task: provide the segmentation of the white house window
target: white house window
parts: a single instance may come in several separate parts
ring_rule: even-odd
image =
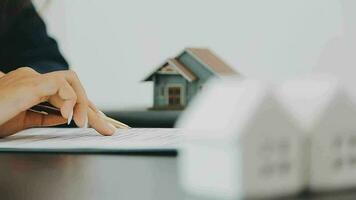
[[[337,157],[334,161],[333,166],[334,164],[334,168],[337,170],[340,170],[343,166],[343,161],[341,157]]]
[[[291,151],[291,145],[287,138],[283,139],[271,140],[264,140],[261,146],[260,145],[261,159],[260,174],[265,177],[279,176],[281,175],[286,176],[289,174],[292,169],[292,167],[290,162],[289,155]]]
[[[355,165],[356,167],[356,154],[354,153],[356,148],[356,135],[350,135],[340,134],[336,136],[335,136],[331,142],[331,145],[334,152],[334,158],[331,162],[331,164],[335,170],[340,171],[341,169],[341,171],[345,169],[354,168]]]

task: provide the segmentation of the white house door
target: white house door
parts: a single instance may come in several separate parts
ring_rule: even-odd
[[[169,87],[168,90],[168,98],[169,106],[181,106],[181,97],[182,99],[181,92],[182,92],[181,87]]]

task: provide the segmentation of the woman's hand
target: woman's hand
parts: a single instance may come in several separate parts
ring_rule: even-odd
[[[83,88],[75,72],[71,71],[62,71],[45,74],[40,74],[30,68],[24,67],[11,72],[7,74],[0,74],[0,109],[2,114],[0,116],[0,137],[4,137],[12,134],[20,130],[32,127],[56,125],[61,124],[69,119],[73,118],[76,124],[80,127],[85,127],[90,125],[103,135],[111,135],[117,130],[114,126],[104,120],[100,111],[96,110],[89,101]],[[31,113],[27,110],[33,106],[46,101],[50,103],[60,109],[62,116],[55,116],[51,115],[45,116],[40,116],[36,113]]]

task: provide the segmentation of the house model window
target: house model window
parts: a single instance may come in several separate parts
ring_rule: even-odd
[[[218,57],[211,51],[209,49],[193,48],[188,48],[176,57],[169,59],[153,71],[144,81],[154,81],[154,102],[153,109],[173,110],[180,109],[184,109],[186,106],[201,89],[209,78],[230,75],[239,75],[235,70]]]
[[[181,104],[181,88],[179,87],[169,87],[168,90],[169,106],[180,106]]]

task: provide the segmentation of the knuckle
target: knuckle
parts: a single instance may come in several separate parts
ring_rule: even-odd
[[[45,75],[39,75],[41,76],[33,77],[31,80],[32,86],[36,88],[39,92],[40,93],[46,93],[51,94],[55,93],[57,89],[57,85],[54,79]]]
[[[43,91],[45,87],[43,86],[47,84],[46,83],[41,77],[35,77],[37,78],[33,78],[29,79],[29,84],[34,90],[35,91],[38,93],[42,93],[42,89]]]
[[[77,96],[74,92],[72,95],[72,98],[76,103],[78,98]]]
[[[73,70],[69,69],[71,70],[68,70],[69,75],[74,78],[78,78],[78,77],[77,73]]]
[[[26,73],[34,74],[37,73],[36,71],[29,67],[22,67],[16,70],[19,72]]]
[[[53,76],[53,80],[58,86],[62,86],[65,85],[66,81],[65,80],[62,76],[55,76],[54,78]]]

